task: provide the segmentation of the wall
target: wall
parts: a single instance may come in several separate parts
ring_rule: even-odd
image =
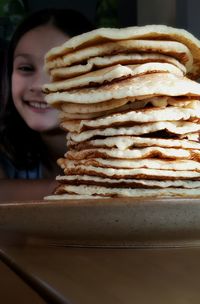
[[[121,26],[139,25],[150,24],[164,24],[187,29],[200,39],[200,0],[118,0],[119,4],[119,17]],[[94,22],[96,3],[97,5],[97,0],[27,0],[28,6],[33,10],[44,7],[56,6],[59,7],[66,7],[78,9],[90,19]]]
[[[168,0],[164,1],[158,0],[150,0],[152,1],[146,0],[138,0],[138,8],[137,12],[138,20],[138,25],[153,24],[164,24],[168,25],[175,26],[176,22],[176,1],[174,0]]]
[[[82,13],[89,19],[93,22],[94,22],[95,18],[95,13],[97,2],[97,0],[75,0],[71,1],[63,0],[27,0],[28,7],[29,7],[31,11],[32,11],[40,9],[47,7],[70,8],[79,10]],[[124,27],[127,26],[136,25],[137,23],[137,0],[118,0],[118,14],[120,25],[120,26]]]
[[[63,0],[27,0],[28,6],[30,9],[32,11],[48,7],[66,8],[75,9],[76,9],[82,12],[86,17],[92,21],[93,21],[95,13],[95,11],[97,0],[75,0],[71,1]]]
[[[152,1],[146,0],[138,0],[138,12],[137,10],[138,25],[151,24],[164,24],[177,27],[179,28],[183,28],[194,34],[198,38],[200,39],[200,0],[150,0]]]

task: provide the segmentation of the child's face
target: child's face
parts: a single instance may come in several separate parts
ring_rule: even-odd
[[[58,127],[58,123],[57,110],[50,108],[44,100],[44,95],[42,92],[42,85],[50,81],[44,70],[44,55],[48,50],[65,42],[69,37],[51,25],[43,25],[45,26],[40,26],[26,33],[19,41],[14,53],[14,58],[12,78],[12,95],[15,106],[21,116],[30,128],[36,131],[42,132],[49,131]]]

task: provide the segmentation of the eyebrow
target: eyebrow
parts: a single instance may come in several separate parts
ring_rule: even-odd
[[[20,54],[17,54],[14,56],[14,60],[19,57],[24,57],[22,58],[30,59],[32,56],[30,54],[24,53],[18,53]]]

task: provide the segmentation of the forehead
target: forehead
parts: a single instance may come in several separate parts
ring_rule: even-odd
[[[60,45],[70,38],[69,37],[69,36],[58,29],[52,25],[46,25],[42,26],[39,26],[29,31],[22,36],[17,45],[14,54],[16,56],[22,53],[32,54],[36,56],[44,56],[46,52],[50,50],[53,47]]]

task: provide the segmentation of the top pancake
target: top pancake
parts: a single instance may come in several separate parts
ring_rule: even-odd
[[[75,65],[78,63],[85,62],[91,58],[102,56],[131,53],[133,54],[138,52],[145,53],[154,53],[167,55],[175,58],[185,65],[188,71],[192,70],[193,64],[193,58],[192,54],[188,48],[183,44],[179,42],[173,41],[151,40],[119,40],[121,41],[110,42],[81,49],[54,59],[49,62],[46,62],[46,69],[49,70],[55,68]]]
[[[75,50],[83,48],[94,45],[98,45],[103,43],[112,41],[133,39],[158,40],[170,40],[180,42],[188,47],[188,48],[192,54],[194,62],[192,70],[189,75],[193,78],[198,78],[200,74],[200,41],[196,38],[190,33],[183,29],[179,29],[163,25],[148,25],[146,26],[129,27],[120,29],[114,28],[102,28],[94,30],[90,32],[79,35],[72,38],[62,45],[58,47],[53,48],[47,53],[45,57],[45,61],[48,62],[58,57],[72,52]]]

